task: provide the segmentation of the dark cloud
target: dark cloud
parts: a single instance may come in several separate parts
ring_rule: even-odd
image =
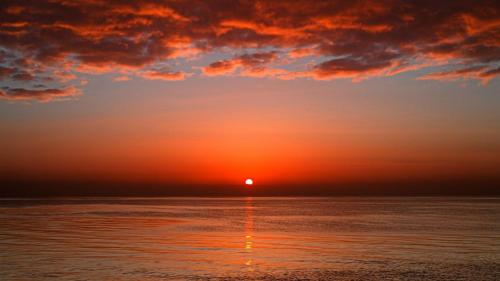
[[[13,69],[15,68],[4,67],[0,66],[0,79],[2,79],[6,77],[8,77],[17,70]]]
[[[64,99],[74,97],[80,95],[80,91],[74,87],[66,87],[68,88],[56,89],[57,88],[51,89],[36,89],[14,88],[6,88],[0,91],[0,99],[13,100],[11,101],[24,100],[37,100],[43,102],[48,102],[48,101]]]
[[[34,76],[27,72],[18,72],[20,73],[16,73],[10,77],[13,78],[11,79],[18,81],[29,81],[34,80]]]
[[[158,64],[174,58],[215,51],[234,54],[248,53],[242,56],[215,62],[204,68],[203,72],[209,75],[230,73],[241,67],[240,75],[285,77],[312,77],[322,79],[344,78],[361,79],[372,76],[389,75],[435,64],[457,66],[451,72],[468,67],[487,66],[486,72],[477,76],[493,78],[499,74],[493,70],[500,64],[500,6],[496,0],[388,1],[320,1],[298,0],[293,1],[181,0],[162,1],[152,0],[128,1],[73,1],[57,0],[49,1],[29,0],[21,1],[5,0],[0,2],[0,62],[3,68],[19,67],[22,71],[32,74],[53,67],[86,72],[136,70],[144,77],[180,78],[183,73],[175,71],[166,73],[145,72]],[[305,55],[312,57],[311,62],[319,62],[304,69],[285,72],[286,64],[280,70],[268,67],[276,58],[260,57],[256,54],[273,54],[269,49],[289,54],[290,61]],[[0,72],[3,77],[12,75]]]
[[[392,62],[390,58],[381,58],[371,59],[367,58],[363,59],[357,58],[343,58],[339,59],[333,59],[319,64],[315,67],[314,72],[318,78],[341,77],[361,77],[365,76],[374,75],[386,69],[392,65]]]

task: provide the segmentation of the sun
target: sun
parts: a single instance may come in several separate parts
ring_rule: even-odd
[[[254,182],[253,181],[253,180],[249,178],[250,179],[246,179],[245,182],[245,184],[248,186],[252,186]]]

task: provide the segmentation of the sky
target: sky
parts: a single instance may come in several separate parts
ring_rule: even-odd
[[[248,192],[244,184],[246,178],[254,178],[256,192],[263,194],[309,194],[333,194],[350,190],[371,194],[383,190],[456,194],[499,193],[500,175],[500,8],[496,1],[103,1],[7,1],[0,2],[0,146],[0,169],[1,195],[60,194],[108,189],[110,194],[145,193],[154,185],[154,194],[224,194]]]

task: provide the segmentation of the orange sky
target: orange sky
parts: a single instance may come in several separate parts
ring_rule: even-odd
[[[495,123],[483,123],[489,119],[497,117],[494,104],[487,105],[486,101],[497,97],[485,95],[479,98],[467,93],[442,93],[449,101],[461,96],[465,100],[454,108],[428,108],[427,104],[432,94],[407,94],[408,98],[423,97],[422,101],[409,104],[399,101],[391,105],[387,101],[393,94],[334,93],[326,99],[324,93],[314,94],[291,88],[290,92],[277,94],[257,93],[257,86],[236,94],[194,94],[190,96],[180,93],[170,96],[151,94],[153,100],[122,99],[118,104],[102,106],[107,110],[90,112],[77,101],[69,106],[80,111],[71,113],[59,108],[67,106],[62,103],[54,103],[51,110],[44,105],[19,105],[15,110],[36,114],[37,118],[31,116],[3,123],[3,130],[10,133],[0,140],[1,146],[10,148],[2,151],[2,170],[35,178],[86,180],[109,180],[129,182],[143,182],[238,185],[247,177],[255,178],[257,184],[348,183],[493,177],[498,173],[499,135]],[[462,107],[479,108],[483,110],[479,118],[471,112],[458,111]],[[255,80],[251,79],[240,83],[251,85]],[[56,112],[49,117],[42,115],[52,110]],[[117,91],[116,95],[131,95]],[[477,100],[475,105],[470,103],[470,99]],[[286,83],[279,87],[290,88]],[[228,78],[227,84],[235,82]],[[398,119],[401,114],[408,117]]]
[[[0,181],[79,181],[240,186],[246,178],[253,178],[257,185],[301,185],[441,181],[457,182],[470,180],[497,181],[500,173],[500,85],[498,80],[500,61],[499,10],[493,1],[441,1],[435,3],[354,1],[271,1],[144,1],[116,3],[98,0],[89,2],[45,1],[3,1],[0,11],[0,143]]]

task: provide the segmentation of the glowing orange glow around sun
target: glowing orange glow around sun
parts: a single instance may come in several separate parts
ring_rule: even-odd
[[[246,179],[245,182],[246,185],[250,187],[251,186],[253,185],[253,180],[251,179]]]

